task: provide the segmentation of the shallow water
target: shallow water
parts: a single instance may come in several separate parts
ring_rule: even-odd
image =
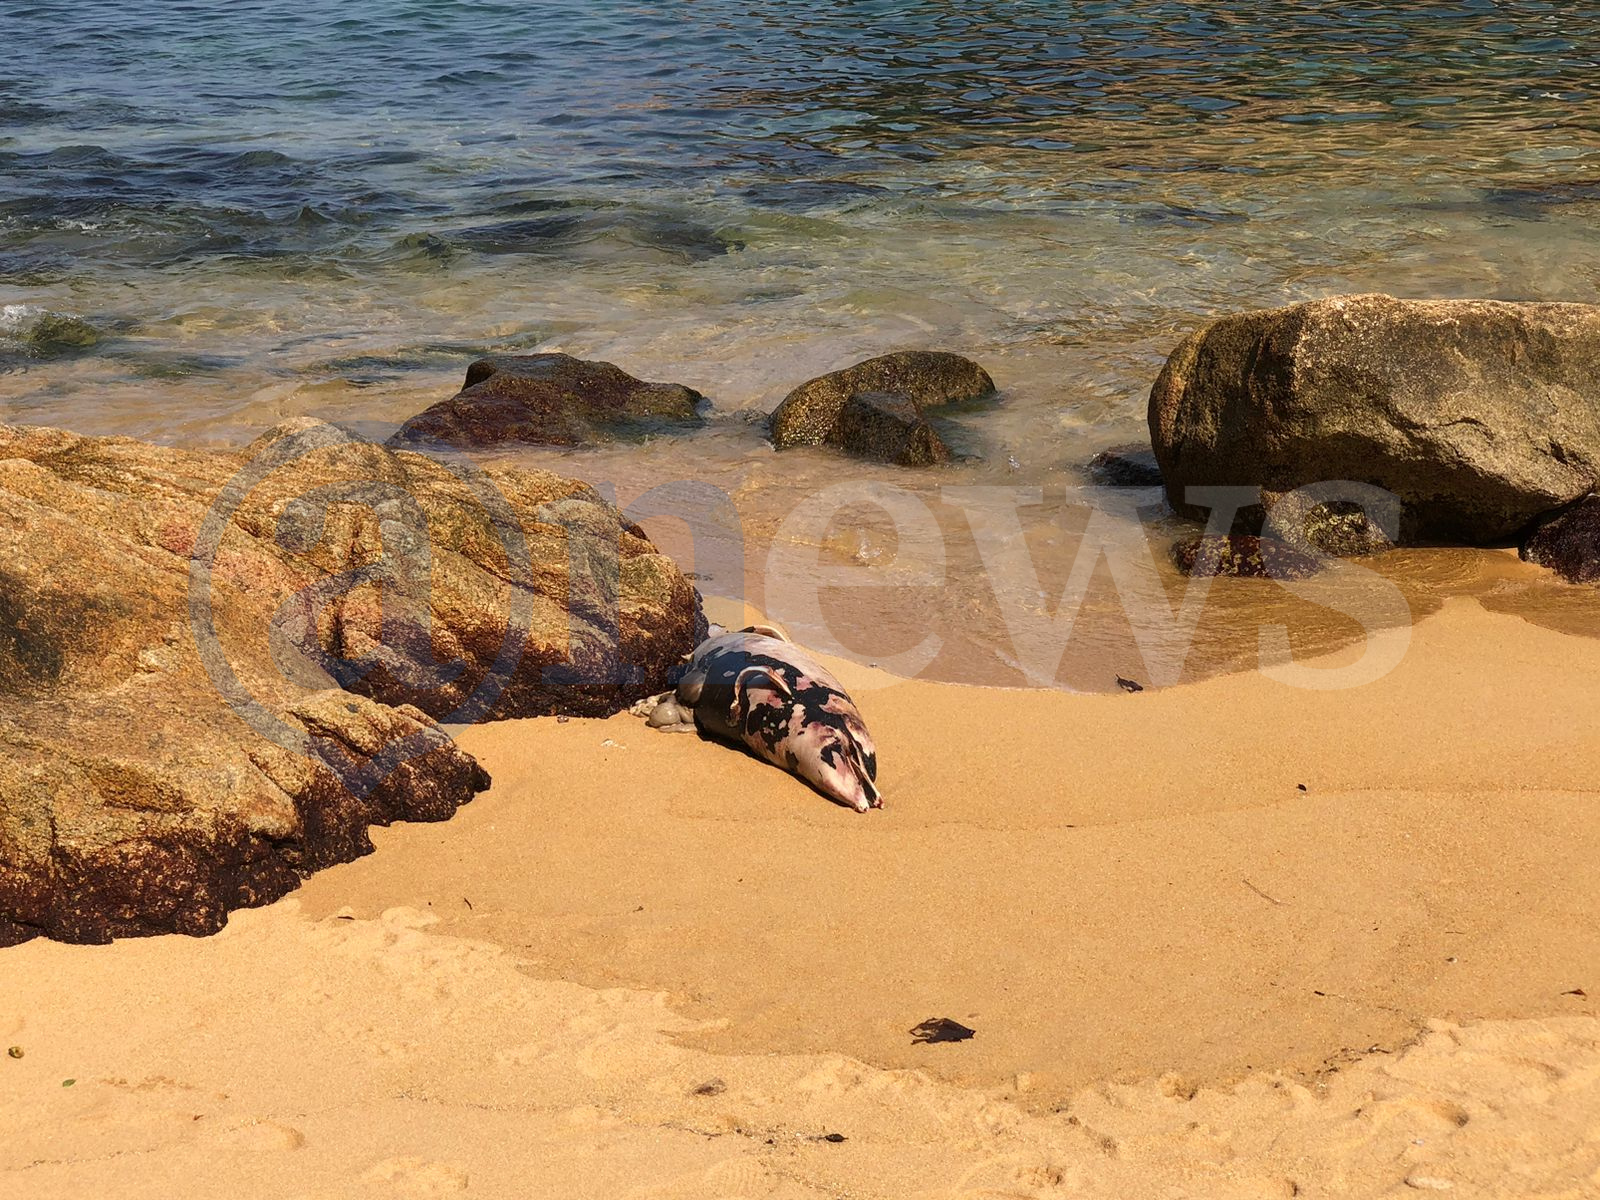
[[[0,418],[184,443],[239,442],[284,416],[310,412],[380,432],[454,389],[467,360],[486,349],[561,349],[702,389],[722,420],[703,433],[642,448],[518,456],[633,493],[673,477],[707,479],[735,497],[749,551],[743,592],[777,612],[797,607],[772,589],[765,548],[800,501],[828,484],[885,480],[917,497],[942,532],[901,548],[900,566],[923,575],[942,558],[943,587],[852,592],[822,622],[861,657],[891,657],[938,630],[934,674],[1035,683],[1050,646],[1020,652],[1018,622],[1059,595],[1087,512],[1066,493],[1097,449],[1144,438],[1143,401],[1158,366],[1181,335],[1221,312],[1346,291],[1594,301],[1600,283],[1593,228],[1600,217],[1600,4],[1576,4],[898,3],[497,4],[383,1],[361,6],[273,0],[224,6],[45,3],[5,12],[0,57]],[[776,461],[738,411],[770,408],[797,381],[884,349],[916,345],[957,349],[988,365],[1004,392],[996,406],[963,421],[969,461],[929,477],[798,454]],[[1254,661],[1261,625],[1287,622],[1300,652],[1348,640],[1352,623],[1269,584],[1214,587],[1186,674]],[[1537,615],[1547,592],[1562,626],[1586,627],[1588,602],[1494,555],[1449,554],[1386,563],[1414,613],[1481,586]],[[1039,578],[990,570],[940,487],[1041,488],[1021,523]],[[1128,605],[1090,590],[1059,679],[1111,687],[1110,668],[1162,676],[1176,646],[1128,652]],[[887,563],[868,525],[848,531],[847,559]],[[1176,605],[1182,593],[1162,558],[1171,529],[1151,520],[1152,559]],[[996,521],[1031,496],[987,500]]]

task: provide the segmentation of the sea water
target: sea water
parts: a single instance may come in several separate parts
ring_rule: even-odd
[[[627,502],[651,486],[692,478],[727,493],[738,519],[723,531],[745,570],[699,571],[702,589],[784,613],[825,646],[952,679],[1112,687],[1116,674],[1159,681],[1257,664],[1273,628],[1302,656],[1365,636],[1341,595],[1374,595],[1374,575],[1333,572],[1332,592],[1303,596],[1267,581],[1217,581],[1187,627],[1165,549],[1180,531],[1154,499],[1140,514],[1150,565],[1117,572],[1105,560],[1072,585],[1092,511],[1077,489],[1096,450],[1143,440],[1146,394],[1167,352],[1217,314],[1343,292],[1594,302],[1600,289],[1600,4],[1441,0],[1420,3],[1060,2],[499,3],[414,0],[76,3],[0,3],[0,419],[191,445],[241,443],[282,417],[312,413],[379,434],[454,390],[469,359],[486,351],[562,350],[705,392],[714,421],[696,435],[572,452],[504,451],[491,457],[583,476]],[[1001,398],[958,419],[960,464],[926,473],[847,462],[822,452],[772,453],[752,419],[809,376],[905,346],[958,350],[991,369]],[[1370,562],[1404,599],[1377,622],[1394,626],[1462,592],[1582,632],[1596,626],[1591,600],[1497,554],[1414,551]],[[790,593],[809,567],[859,570],[861,584],[797,602]],[[707,556],[670,517],[646,525],[687,567]],[[1128,596],[1153,577],[1171,608],[1146,620]],[[817,529],[798,518],[824,489],[845,487]]]

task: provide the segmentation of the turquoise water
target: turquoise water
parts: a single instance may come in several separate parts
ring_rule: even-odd
[[[283,415],[313,413],[382,430],[453,390],[468,359],[485,349],[561,349],[700,388],[729,420],[688,442],[562,456],[562,470],[638,482],[694,471],[726,485],[771,525],[786,495],[871,470],[803,454],[776,467],[741,410],[768,409],[799,380],[883,349],[920,345],[961,350],[986,364],[1005,390],[997,409],[968,419],[967,462],[942,481],[1069,484],[1097,448],[1143,437],[1143,403],[1153,374],[1179,337],[1217,313],[1343,291],[1593,301],[1600,292],[1600,4],[1575,3],[850,3],[536,4],[417,2],[72,3],[0,4],[0,418],[190,443],[241,441]]]

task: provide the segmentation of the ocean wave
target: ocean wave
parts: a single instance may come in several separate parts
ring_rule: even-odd
[[[0,307],[0,336],[13,337],[19,336],[24,327],[46,312],[42,306],[23,304],[9,304]]]

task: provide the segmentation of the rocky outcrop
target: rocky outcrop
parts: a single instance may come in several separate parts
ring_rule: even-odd
[[[1174,564],[1184,575],[1287,580],[1304,579],[1317,573],[1321,566],[1315,558],[1278,540],[1250,535],[1232,534],[1228,535],[1198,535],[1179,541],[1172,550]]]
[[[1520,548],[1520,555],[1524,560],[1552,569],[1569,582],[1589,584],[1600,583],[1600,496],[1588,496],[1576,504],[1542,519],[1529,531]]]
[[[806,382],[791,392],[773,412],[768,426],[775,448],[827,444],[866,458],[919,465],[947,460],[949,452],[923,418],[927,412],[951,404],[982,399],[995,393],[993,381],[980,366],[956,354],[927,351],[906,351],[884,355]]]
[[[1184,489],[1198,485],[1261,485],[1271,498],[1310,483],[1349,479],[1387,489],[1402,501],[1399,541],[1490,544],[1514,538],[1533,518],[1587,494],[1600,478],[1600,307],[1571,304],[1518,304],[1489,301],[1413,301],[1361,294],[1222,318],[1189,338],[1174,352],[1153,387],[1148,410],[1152,441],[1173,507],[1190,516],[1204,511],[1184,504]]]
[[[222,927],[228,910],[268,903],[296,887],[312,871],[371,852],[368,827],[398,820],[443,820],[489,784],[488,775],[418,711],[392,708],[332,690],[284,704],[277,715],[290,727],[354,756],[406,738],[425,739],[417,753],[365,789],[350,790],[338,770],[259,736],[227,707],[193,664],[175,663],[172,669],[146,669],[101,694],[8,698],[0,719],[0,946],[43,935],[77,943],[170,932],[203,935]]]
[[[350,441],[331,427],[305,422],[274,431],[243,452],[193,452],[0,425],[0,945],[41,934],[78,942],[171,931],[199,934],[220,928],[229,909],[275,900],[311,870],[370,851],[369,825],[446,818],[489,780],[434,722],[553,712],[608,713],[667,685],[671,668],[704,634],[696,593],[675,567],[586,486],[550,474],[503,471],[480,475],[421,456]]]
[[[570,446],[655,431],[695,427],[703,422],[698,408],[704,397],[683,385],[640,381],[610,363],[585,361],[563,354],[485,357],[470,364],[463,387],[456,395],[409,419],[391,441],[397,445],[437,443],[466,448],[512,443]]]

